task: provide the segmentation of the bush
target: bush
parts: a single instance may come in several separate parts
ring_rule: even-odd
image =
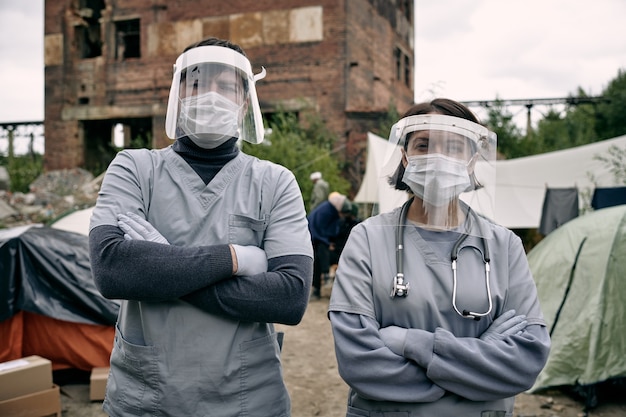
[[[10,191],[15,192],[21,192],[25,193],[29,192],[29,187],[32,182],[43,173],[43,156],[39,154],[31,154],[33,155],[19,156],[15,156],[11,159],[4,157],[0,157],[0,165],[4,165],[8,172],[11,184],[10,187]]]

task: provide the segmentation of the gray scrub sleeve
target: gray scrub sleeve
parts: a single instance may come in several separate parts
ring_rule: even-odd
[[[188,248],[145,241],[133,241],[125,240],[122,232],[117,226],[101,225],[91,229],[89,236],[89,246],[92,274],[97,288],[104,297],[111,299],[122,299],[140,301],[162,301],[175,299],[226,279],[232,277],[232,259],[229,245],[220,245]]]
[[[550,337],[541,315],[534,285],[520,239],[511,232],[502,242],[507,243],[508,287],[506,302],[501,311],[513,309],[519,314],[527,315],[529,324],[522,334],[484,341],[476,337],[458,337],[448,330],[439,327],[433,332],[421,329],[409,329],[404,333],[406,337],[401,354],[426,369],[426,375],[435,383],[443,388],[460,396],[475,401],[486,401],[515,395],[530,388],[547,361],[550,347]]]
[[[263,218],[264,224],[262,246],[268,257],[268,272],[250,277],[232,276],[232,264],[230,248],[227,244],[201,246],[176,244],[168,245],[136,240],[128,241],[117,227],[116,213],[130,211],[141,213],[147,212],[153,198],[165,189],[178,192],[177,175],[188,175],[190,168],[171,153],[161,152],[128,152],[119,153],[108,169],[99,199],[100,209],[91,217],[90,250],[94,277],[98,288],[105,297],[138,301],[163,301],[181,299],[204,311],[235,320],[297,324],[303,316],[308,299],[312,277],[312,251],[300,192],[293,174],[281,167],[242,155],[222,170],[221,176],[214,179],[216,191],[230,185],[235,189],[251,177],[258,178],[243,194],[246,207],[233,209],[237,205],[228,199],[231,195],[226,192],[218,201],[222,202],[223,221],[215,225],[216,233],[221,232],[226,236],[214,240],[251,245]],[[192,203],[197,196],[189,194],[188,188],[199,187],[201,194],[206,188],[192,175],[183,191]],[[164,235],[178,237],[179,243],[189,236],[173,227],[175,216],[171,224],[159,223],[163,227],[172,226]],[[155,191],[152,182],[156,173],[161,173],[166,185]],[[254,204],[249,204],[247,191],[255,191]],[[269,190],[259,202],[258,189]],[[224,214],[225,206],[236,214]],[[167,210],[161,206],[161,212],[152,213],[162,215]],[[164,172],[166,168],[172,171],[169,178]],[[258,204],[258,211],[265,210],[264,214],[255,213]],[[228,180],[228,176],[237,174]]]
[[[530,325],[521,334],[483,341],[478,338],[458,338],[448,331],[439,328],[433,333],[419,329],[408,329],[405,333],[406,337],[401,355],[426,370],[426,376],[439,386],[462,397],[475,401],[486,401],[513,396],[532,387],[537,376],[545,364],[549,350],[550,341],[546,326]]]
[[[361,396],[368,399],[378,401],[411,402],[432,402],[437,400],[445,394],[444,390],[426,376],[426,369],[402,356],[396,354],[387,347],[380,336],[377,322],[373,319],[366,316],[342,312],[330,311],[329,316],[331,321],[339,372],[342,378]]]
[[[118,227],[104,225],[94,228],[90,234],[90,244],[93,274],[97,288],[105,297],[141,301],[159,301],[179,298],[207,312],[236,320],[255,322],[268,322],[288,324],[297,324],[301,319],[306,308],[311,280],[304,278],[312,275],[312,259],[307,256],[296,255],[268,259],[268,272],[254,276],[231,279],[232,273],[231,253],[228,245],[221,245],[192,248],[183,248],[149,242],[132,242],[124,240],[122,231]],[[142,259],[142,262],[133,262],[132,259]],[[129,262],[115,262],[121,258]],[[259,303],[259,294],[264,299]]]
[[[394,326],[396,331],[405,338],[401,352],[389,348],[381,336],[376,321],[368,317],[347,313],[330,311],[330,315],[340,376],[358,393],[365,398],[380,401],[413,402],[429,402],[437,400],[447,391],[474,401],[487,401],[513,396],[530,388],[539,372],[544,366],[550,343],[545,326],[534,325],[528,326],[522,335],[506,337],[496,341],[483,341],[477,338],[458,338],[442,328],[433,333],[419,329],[406,329]]]
[[[329,309],[340,375],[362,397],[378,401],[409,402],[435,402],[447,392],[472,401],[485,402],[511,397],[530,388],[548,359],[550,340],[540,309],[534,284],[520,239],[508,230],[495,226],[491,246],[493,297],[497,297],[492,316],[484,318],[479,322],[459,318],[452,308],[447,294],[441,298],[447,304],[439,310],[428,310],[422,305],[393,304],[387,292],[392,271],[386,271],[388,260],[394,256],[381,256],[377,249],[394,248],[393,228],[384,226],[390,224],[383,215],[377,220],[362,223],[354,228],[340,262]],[[528,325],[522,334],[482,341],[480,337],[498,315],[511,309],[527,317]],[[448,254],[442,253],[435,259],[446,259]],[[433,281],[441,278],[432,274]]]
[[[300,322],[306,309],[310,290],[313,265],[313,261],[310,257],[301,255],[292,255],[268,259],[268,272],[248,277],[242,276],[235,279],[223,281],[215,285],[209,286],[182,297],[183,300],[207,312],[237,320],[255,322],[282,323],[280,324],[294,325]]]

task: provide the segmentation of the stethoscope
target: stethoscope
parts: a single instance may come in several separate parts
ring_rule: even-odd
[[[485,267],[485,283],[487,291],[488,301],[488,308],[486,312],[480,313],[466,310],[460,311],[457,306],[456,302],[457,290],[457,262],[460,246],[467,237],[468,233],[462,233],[455,243],[451,251],[451,255],[453,278],[452,305],[457,314],[465,318],[476,320],[491,313],[493,306],[490,285],[490,261],[489,248],[485,238],[481,236],[481,240],[483,245],[483,260]],[[404,227],[409,207],[413,201],[413,197],[402,205],[399,222],[396,231],[396,274],[393,280],[393,287],[390,295],[391,298],[400,297],[406,297],[410,288],[410,283],[404,280],[403,265],[403,253],[404,247],[403,243]]]

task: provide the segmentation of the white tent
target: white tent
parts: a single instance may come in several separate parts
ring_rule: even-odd
[[[582,195],[585,191],[591,195],[596,187],[624,186],[617,183],[607,163],[597,160],[598,156],[609,157],[609,148],[615,146],[621,149],[626,149],[626,135],[573,148],[526,157],[507,160],[500,160],[496,162],[497,177],[495,191],[495,221],[509,228],[539,228],[546,188],[563,188],[576,187],[579,191],[581,209],[583,204]],[[381,212],[385,212],[401,204],[399,199],[406,198],[405,193],[393,190],[379,175],[389,145],[386,140],[368,132],[368,157],[365,175],[360,189],[355,198],[355,202],[379,203]]]
[[[617,182],[607,163],[597,159],[598,156],[609,157],[609,147],[614,146],[626,150],[626,135],[615,138],[559,151],[508,160],[497,161],[496,206],[496,222],[510,228],[539,228],[546,188],[561,188],[576,187],[579,191],[579,208],[583,203],[582,193],[587,192],[591,195],[596,187],[611,187],[623,185]]]
[[[94,207],[90,207],[82,210],[77,210],[66,215],[57,220],[50,225],[53,228],[85,235],[89,235],[89,226],[90,220]]]
[[[386,179],[382,177],[380,173],[385,161],[386,156],[393,150],[394,146],[389,144],[387,140],[368,132],[367,157],[366,169],[360,189],[354,199],[355,203],[367,203],[378,204],[378,212],[382,213],[390,211],[394,208],[400,206],[407,198],[407,192],[397,190],[387,183]]]

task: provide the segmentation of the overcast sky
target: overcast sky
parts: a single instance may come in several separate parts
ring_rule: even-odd
[[[415,54],[416,65],[415,94],[417,102],[437,96],[443,96],[462,101],[505,99],[559,98],[575,95],[580,87],[589,95],[599,96],[610,81],[616,77],[620,68],[626,69],[626,1],[621,0],[475,0],[417,0],[415,29],[416,33]],[[525,108],[511,109],[514,114],[521,112],[521,121],[525,120]]]
[[[463,101],[476,100],[565,97],[575,93],[580,86],[590,95],[599,95],[610,80],[616,77],[619,69],[626,69],[626,0],[453,0],[416,0],[415,47],[416,67],[415,92],[417,101],[443,96]],[[44,120],[43,43],[43,0],[0,0],[0,122]]]

